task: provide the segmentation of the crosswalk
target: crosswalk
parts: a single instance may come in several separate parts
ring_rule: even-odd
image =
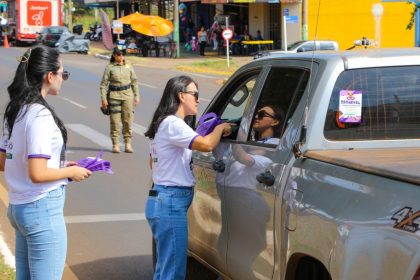
[[[98,131],[91,127],[84,124],[78,123],[69,123],[71,124],[66,124],[66,127],[75,133],[86,138],[103,148],[110,148],[112,145],[112,143],[109,135],[106,135]],[[138,124],[134,123],[133,123],[132,127],[133,133],[143,136],[147,128]]]

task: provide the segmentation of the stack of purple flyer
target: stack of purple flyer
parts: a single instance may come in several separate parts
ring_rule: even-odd
[[[96,158],[92,157],[88,157],[81,159],[77,162],[79,167],[83,167],[93,172],[100,171],[104,171],[109,174],[113,174],[112,169],[111,171],[111,166],[110,162],[102,159],[103,153],[103,151],[101,151]]]

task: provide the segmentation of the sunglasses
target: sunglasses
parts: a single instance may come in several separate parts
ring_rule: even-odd
[[[270,117],[274,119],[275,117],[272,115],[268,113],[264,110],[259,110],[261,111],[258,111],[255,117],[258,119],[261,119],[265,117]]]
[[[113,53],[117,56],[123,56],[123,53]]]
[[[182,92],[188,94],[193,95],[196,101],[198,101],[199,97],[199,92],[197,91],[185,91],[187,92]]]
[[[68,71],[64,71],[62,72],[58,72],[55,74],[60,75],[61,75],[63,80],[67,80],[69,78],[70,74]]]

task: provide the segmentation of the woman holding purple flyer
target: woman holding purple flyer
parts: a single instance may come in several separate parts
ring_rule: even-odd
[[[154,280],[170,279],[175,280],[185,280],[186,272],[188,236],[187,211],[192,201],[194,190],[195,180],[190,166],[192,150],[207,152],[212,151],[220,141],[221,137],[231,134],[231,126],[227,123],[222,123],[216,126],[212,132],[205,136],[201,136],[185,123],[184,117],[196,115],[199,101],[199,93],[197,84],[188,76],[178,76],[168,80],[159,104],[155,112],[151,123],[145,135],[150,139],[150,160],[152,169],[153,187],[150,191],[146,206],[145,214],[156,242],[157,258]]]
[[[69,78],[69,72],[65,71],[57,50],[43,46],[37,46],[26,51],[22,56],[18,58],[19,64],[14,78],[8,89],[10,99],[4,114],[4,124],[0,150],[0,170],[5,172],[5,178],[8,185],[9,193],[8,217],[11,224],[15,229],[16,241],[16,280],[28,279],[35,280],[58,280],[62,278],[66,255],[67,245],[67,235],[63,212],[65,197],[65,188],[69,179],[78,182],[83,180],[91,175],[91,171],[79,166],[74,162],[65,162],[65,149],[67,141],[67,132],[64,124],[46,101],[47,95],[58,95],[63,81]]]

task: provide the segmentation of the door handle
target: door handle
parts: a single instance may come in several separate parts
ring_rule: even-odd
[[[224,164],[223,160],[219,160],[212,163],[212,168],[216,171],[221,173],[225,171],[225,162]]]
[[[261,183],[267,186],[273,186],[275,179],[275,178],[271,173],[270,171],[266,171],[266,172],[258,174],[256,177],[256,180]]]

